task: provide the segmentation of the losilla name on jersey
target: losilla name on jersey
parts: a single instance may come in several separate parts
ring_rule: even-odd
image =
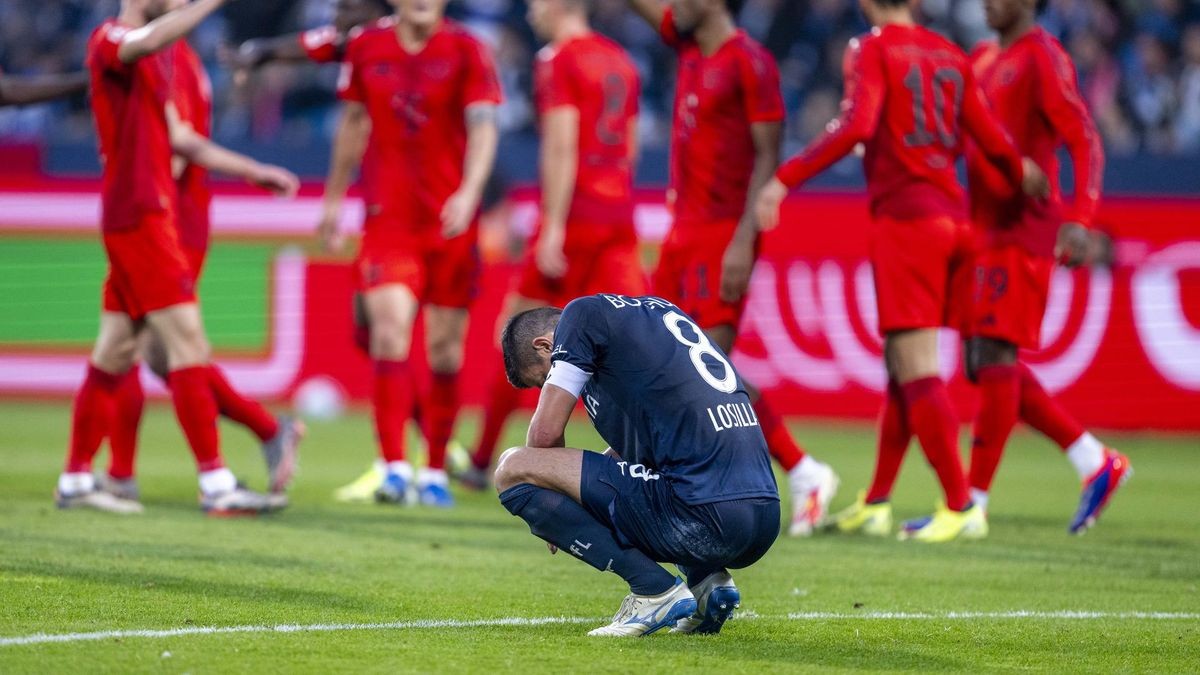
[[[751,405],[744,403],[730,403],[707,408],[707,412],[715,431],[720,432],[729,429],[759,426],[759,421]]]

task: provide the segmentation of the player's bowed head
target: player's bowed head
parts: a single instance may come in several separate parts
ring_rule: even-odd
[[[549,374],[554,344],[554,334],[563,310],[553,307],[541,307],[519,313],[507,322],[501,334],[501,347],[506,375],[510,383],[517,388],[540,388]]]

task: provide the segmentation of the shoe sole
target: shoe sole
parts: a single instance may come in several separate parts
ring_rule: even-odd
[[[205,516],[216,518],[233,518],[256,517],[266,512],[258,509],[217,509],[204,509]]]

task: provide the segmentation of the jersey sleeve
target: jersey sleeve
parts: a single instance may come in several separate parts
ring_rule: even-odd
[[[468,39],[466,50],[466,67],[463,100],[464,106],[480,103],[487,103],[498,104],[502,101],[502,96],[496,69],[492,59],[483,44],[473,39]]]
[[[360,51],[357,47],[357,43],[353,40],[347,44],[339,75],[337,86],[337,95],[339,99],[352,102],[365,103],[366,99],[365,89],[361,79],[361,64],[357,62]]]
[[[336,27],[329,25],[311,29],[300,34],[298,39],[302,49],[309,59],[317,63],[333,63],[342,59],[342,46]]]
[[[536,87],[537,85],[536,102],[539,114],[543,114],[555,108],[562,106],[577,106],[577,95],[566,62],[565,56],[562,52],[539,60],[537,66]]]
[[[796,156],[781,165],[775,176],[786,186],[795,187],[812,178],[850,152],[860,142],[868,140],[877,128],[885,96],[886,83],[881,50],[871,41],[856,40],[852,41],[844,57],[845,90],[839,117],[829,123],[823,133]]]
[[[1037,50],[1040,101],[1042,112],[1048,122],[1063,138],[1073,165],[1075,184],[1073,203],[1066,207],[1065,218],[1090,227],[1099,204],[1103,179],[1104,155],[1103,146],[1090,114],[1080,95],[1075,70],[1066,55],[1060,50],[1050,47]]]
[[[132,64],[125,63],[119,57],[119,49],[128,30],[125,26],[109,24],[100,28],[90,46],[89,60],[95,66],[105,71],[120,75],[129,75],[132,71]]]
[[[608,324],[597,297],[578,298],[568,304],[561,316],[555,331],[550,374],[547,381],[577,395],[603,360],[608,339]]]
[[[965,66],[962,70],[964,85],[964,99],[961,114],[961,122],[966,133],[983,155],[1003,172],[1013,186],[1020,186],[1023,176],[1022,156],[1019,151],[990,108],[970,66]]]
[[[781,122],[785,116],[778,68],[770,54],[762,49],[747,50],[741,62],[743,85],[743,102],[748,119],[751,123],[764,122]]]

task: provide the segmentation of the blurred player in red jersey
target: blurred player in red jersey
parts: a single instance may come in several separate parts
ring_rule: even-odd
[[[759,188],[770,179],[778,164],[782,122],[785,116],[776,64],[768,52],[734,24],[743,0],[673,0],[665,6],[657,0],[629,0],[629,5],[653,27],[677,54],[678,64],[673,120],[668,205],[675,217],[652,278],[653,292],[683,308],[725,352],[732,352],[758,247],[758,228],[752,207]],[[761,393],[751,387],[751,397],[772,457],[788,472],[793,512],[789,535],[806,537],[822,519],[839,483],[831,468],[807,455],[792,438],[780,414]]]
[[[298,34],[248,40],[240,45],[230,60],[230,67],[242,72],[256,68],[270,62],[293,62],[307,60],[318,63],[333,63],[342,61],[349,32],[355,28],[368,25],[393,13],[393,9],[388,0],[334,0],[334,16],[332,24],[311,29]]]
[[[85,70],[80,72],[32,77],[14,76],[0,74],[0,107],[14,105],[27,105],[45,102],[86,92],[88,87],[88,74]]]
[[[139,333],[148,326],[165,345],[169,370],[167,381],[180,424],[198,463],[202,509],[213,515],[235,515],[268,511],[283,505],[280,500],[243,489],[221,459],[217,426],[218,405],[208,345],[195,295],[194,272],[180,244],[178,229],[179,193],[172,172],[172,154],[194,164],[237,175],[240,169],[235,157],[182,123],[171,99],[172,45],[223,4],[223,0],[198,0],[171,12],[169,0],[123,0],[119,17],[101,23],[88,42],[88,61],[103,170],[101,198],[103,241],[110,265],[104,289],[100,329],[86,377],[76,397],[67,465],[59,480],[55,498],[60,507],[89,507],[124,513],[141,511],[140,505],[97,489],[91,471],[91,463],[103,437],[112,429],[118,387],[135,360]],[[263,187],[285,194],[295,190],[294,175],[265,168],[251,177]]]
[[[239,394],[215,364],[209,367],[212,389],[221,414],[246,427],[259,439],[268,470],[270,491],[281,494],[290,481],[295,467],[297,446],[303,434],[302,423],[287,416],[276,418],[260,404]],[[139,365],[135,363],[119,385],[114,423],[110,436],[111,462],[108,473],[101,482],[102,488],[115,495],[134,500],[138,499],[138,489],[134,473],[137,438],[144,401]],[[210,234],[209,214],[211,199],[207,168],[185,160],[177,176],[179,242],[193,274],[193,281],[198,284],[208,249]],[[182,125],[207,139],[211,134],[211,85],[199,57],[187,42],[181,39],[168,49],[171,68],[172,103]],[[247,157],[222,149],[225,156],[222,171],[256,184],[275,187],[286,196],[293,196],[299,180],[285,169],[260,164]],[[143,345],[139,351],[153,372],[165,381],[168,373],[166,351],[154,333],[143,333]],[[177,9],[185,4],[184,0],[169,0],[169,9]]]
[[[536,54],[534,92],[541,136],[540,172],[542,192],[541,219],[515,293],[510,295],[498,323],[501,328],[512,315],[541,306],[563,306],[573,298],[604,292],[638,296],[646,294],[646,280],[638,256],[638,244],[633,221],[633,176],[637,152],[637,118],[640,84],[636,67],[619,44],[589,29],[586,0],[530,0],[528,18],[537,35],[550,43]],[[481,434],[469,468],[459,477],[465,485],[482,490],[488,483],[488,469],[505,422],[517,405],[519,395],[498,366],[489,388]]]
[[[788,189],[805,182],[863,143],[866,147],[864,162],[874,226],[871,251],[881,333],[885,339],[885,359],[889,380],[873,485],[854,505],[836,517],[837,528],[883,535],[891,532],[890,492],[911,437],[916,434],[942,485],[946,501],[932,516],[905,526],[900,537],[932,542],[987,535],[983,508],[971,502],[957,447],[958,421],[938,371],[936,327],[949,323],[954,293],[961,292],[974,244],[954,166],[966,137],[973,138],[984,155],[999,165],[1010,189],[1038,196],[1046,191],[1045,177],[1030,160],[1023,160],[989,110],[962,51],[947,40],[915,23],[908,0],[860,0],[860,7],[875,29],[851,42],[845,58],[845,93],[840,117],[796,157],[786,162],[760,194],[757,210],[762,226],[773,227]]]
[[[485,47],[459,25],[444,18],[445,0],[394,0],[398,14],[352,35],[347,45],[338,93],[345,102],[326,188],[319,238],[329,250],[339,247],[337,227],[340,208],[355,168],[361,161],[366,214],[363,240],[355,265],[370,328],[369,351],[375,363],[374,405],[376,430],[387,475],[375,495],[380,502],[407,503],[416,495],[425,505],[452,506],[445,470],[445,455],[458,405],[458,378],[462,360],[469,305],[475,294],[479,264],[476,246],[479,207],[484,185],[491,171],[499,138],[494,112],[502,97],[494,68]],[[427,355],[433,375],[430,391],[422,406],[425,435],[429,442],[428,463],[416,477],[405,453],[405,424],[412,414],[415,393],[408,360],[417,309],[423,309]]]
[[[975,263],[975,287],[964,332],[968,377],[980,387],[982,405],[975,421],[969,480],[972,499],[986,508],[989,488],[1010,433],[1020,418],[1060,445],[1083,481],[1083,494],[1068,531],[1079,534],[1093,523],[1116,490],[1131,473],[1128,457],[1108,448],[1087,432],[1046,392],[1028,367],[1018,361],[1018,348],[1037,349],[1055,258],[1070,266],[1089,262],[1088,230],[1100,199],[1104,160],[1102,143],[1078,90],[1075,71],[1061,44],[1036,24],[1037,0],[984,0],[987,22],[998,33],[999,41],[982,44],[972,55],[974,72],[995,113],[1022,151],[1045,170],[1050,180],[1051,197],[1043,203],[1014,195],[993,166],[972,146],[967,152],[972,220],[983,228],[985,241]],[[1057,149],[1064,144],[1071,155],[1075,179],[1074,200],[1065,204],[1060,194]]]

